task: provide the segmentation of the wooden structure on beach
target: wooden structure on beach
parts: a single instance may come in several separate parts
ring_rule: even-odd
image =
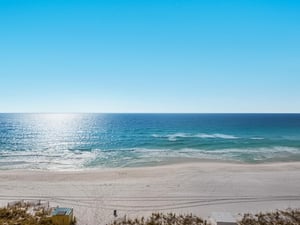
[[[52,214],[52,220],[53,224],[58,225],[71,225],[73,221],[73,209],[71,208],[63,208],[57,207],[53,209]]]

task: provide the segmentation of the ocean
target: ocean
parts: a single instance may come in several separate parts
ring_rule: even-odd
[[[181,161],[223,161],[243,163],[258,163],[279,162],[300,161],[300,114],[0,114],[0,169],[73,170],[100,168],[153,166]]]

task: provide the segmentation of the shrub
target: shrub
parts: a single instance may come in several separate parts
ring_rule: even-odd
[[[122,219],[117,220],[110,224],[108,225],[176,225],[204,225],[208,224],[207,221],[206,221],[201,218],[191,214],[183,215],[177,215],[173,213],[164,214],[160,213],[152,213],[151,217],[145,218],[144,217],[132,219],[128,218],[128,219],[125,217]]]

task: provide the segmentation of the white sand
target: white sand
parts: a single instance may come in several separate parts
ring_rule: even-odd
[[[209,216],[212,211],[230,212],[236,215],[240,212],[253,212],[289,208],[287,207],[300,208],[300,163],[284,163],[252,165],[223,163],[207,163],[200,162],[143,168],[117,169],[104,169],[75,172],[7,171],[0,171],[0,200],[2,204],[13,200],[28,199],[37,199],[48,200],[54,206],[74,207],[74,212],[80,225],[87,225],[105,224],[114,219],[112,215],[113,209],[118,209],[119,218],[125,214],[131,216],[140,215],[147,215],[154,211],[192,213],[205,217]]]

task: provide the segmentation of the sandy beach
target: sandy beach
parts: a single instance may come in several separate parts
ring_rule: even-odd
[[[9,201],[25,199],[27,200],[38,199],[49,201],[52,206],[73,207],[79,225],[88,225],[105,224],[113,220],[113,210],[116,209],[120,218],[125,215],[132,216],[148,215],[152,212],[169,212],[192,213],[206,218],[213,212],[230,212],[236,216],[242,212],[255,212],[289,208],[300,208],[300,163],[287,163],[257,164],[253,165],[243,164],[204,162],[194,162],[152,167],[107,169],[103,169],[67,172],[57,171],[26,171],[14,170],[0,171],[0,199],[1,205],[5,205]]]

